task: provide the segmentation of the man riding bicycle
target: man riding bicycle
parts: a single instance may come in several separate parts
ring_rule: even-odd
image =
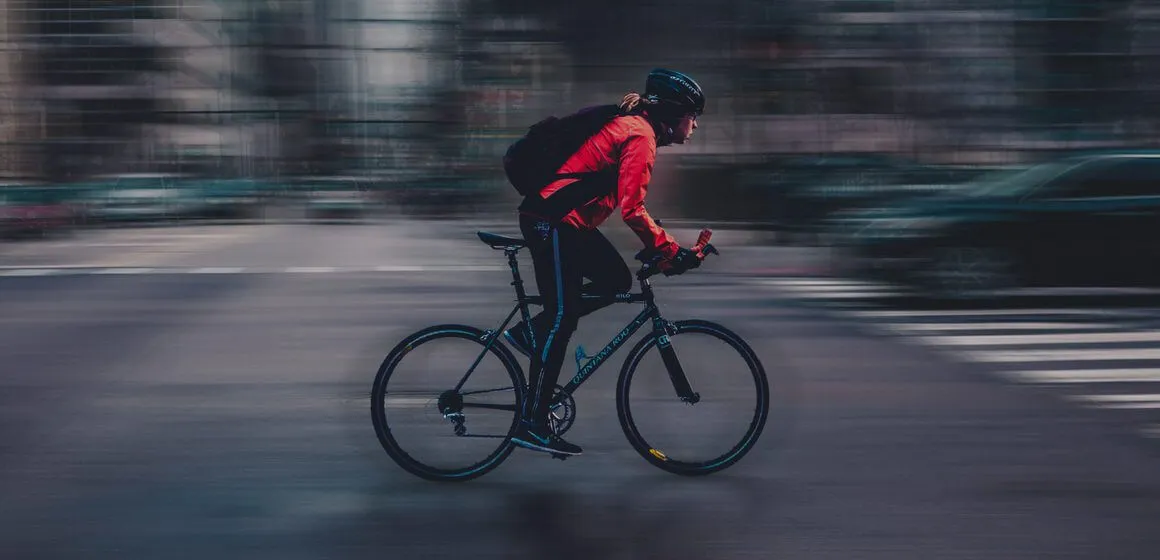
[[[619,205],[622,219],[644,243],[646,251],[654,251],[664,259],[660,266],[671,276],[701,265],[696,253],[680,245],[654,221],[643,206],[658,147],[685,143],[697,127],[697,118],[703,113],[705,100],[701,88],[690,76],[670,70],[654,69],[647,77],[644,95],[632,92],[624,96],[617,115],[578,149],[558,170],[559,175],[584,174],[555,180],[525,198],[518,208],[520,227],[532,255],[537,284],[544,301],[544,310],[531,319],[531,331],[522,321],[503,333],[513,347],[531,359],[528,392],[523,403],[522,422],[511,442],[529,449],[567,455],[579,455],[583,449],[553,434],[548,421],[553,392],[564,362],[569,341],[581,317],[609,305],[609,301],[582,301],[581,294],[613,294],[630,290],[633,275],[613,245],[597,229]]]

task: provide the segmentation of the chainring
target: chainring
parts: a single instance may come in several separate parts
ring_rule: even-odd
[[[552,407],[549,413],[549,426],[555,435],[561,436],[571,428],[576,418],[576,403],[572,395],[564,393],[562,387],[557,385],[554,391],[552,403]]]

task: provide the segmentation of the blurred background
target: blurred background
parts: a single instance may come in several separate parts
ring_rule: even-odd
[[[1077,150],[1151,147],[1158,140],[1153,105],[1158,82],[1155,3],[1144,0],[958,2],[954,0],[702,1],[570,4],[502,0],[364,1],[354,0],[123,0],[4,0],[0,170],[5,175],[5,228],[33,227],[13,220],[158,219],[215,212],[273,219],[269,206],[311,197],[407,213],[505,213],[514,200],[497,163],[505,148],[534,121],[590,104],[616,102],[625,91],[643,88],[643,75],[653,66],[675,67],[698,78],[709,95],[708,111],[693,145],[665,150],[653,202],[665,215],[803,227],[824,204],[847,204],[893,185],[960,182],[994,167],[1034,162]]]
[[[1157,558],[1160,468],[1160,242],[1160,0],[584,0],[0,0],[0,497],[0,549],[4,558],[429,558],[994,558]],[[613,400],[618,363],[609,365],[578,393],[579,419],[569,436],[586,454],[564,463],[521,451],[481,481],[451,487],[427,484],[398,469],[384,454],[371,427],[366,398],[380,362],[398,340],[427,325],[453,322],[493,329],[511,307],[511,276],[503,257],[474,238],[478,229],[515,235],[517,196],[502,174],[501,155],[535,121],[618,100],[658,65],[691,74],[707,91],[707,108],[692,143],[660,150],[648,207],[683,244],[708,225],[721,252],[693,273],[655,280],[665,317],[717,320],[745,337],[761,356],[773,388],[773,414],[756,450],[736,466],[708,479],[680,480],[641,462],[622,438]],[[572,343],[598,348],[639,310],[616,306],[584,320]],[[630,264],[640,242],[614,215],[603,228]],[[714,355],[681,355],[690,377],[719,370]],[[520,253],[525,282],[532,282],[530,259]]]

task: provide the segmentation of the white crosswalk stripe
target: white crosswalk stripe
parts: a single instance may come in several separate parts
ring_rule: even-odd
[[[924,309],[908,310],[882,310],[878,309],[870,310],[863,310],[851,309],[843,313],[847,315],[866,318],[949,317],[964,317],[968,318],[981,317],[1012,316],[1024,316],[1029,313],[1029,309],[942,309],[928,310]],[[1109,310],[1099,309],[1065,309],[1037,309],[1033,311],[1039,316],[1070,315],[1082,316],[1105,315],[1109,314]]]
[[[975,361],[989,363],[1034,363],[1057,362],[1145,360],[1160,360],[1160,348],[1150,348],[1146,349],[1130,348],[1072,350],[1068,349],[1052,350],[1010,350],[988,351],[969,351],[960,353],[966,358]]]
[[[1135,428],[1142,435],[1160,440],[1160,309],[1133,307],[1035,307],[1033,301],[1020,308],[997,307],[942,309],[911,309],[896,298],[899,291],[858,281],[829,278],[821,279],[764,279],[756,283],[778,293],[779,297],[827,309],[831,314],[852,319],[870,331],[931,348],[952,360],[975,363],[1006,380],[1061,391],[1066,400],[1079,406],[1140,416],[1142,423]]]
[[[1048,331],[1071,330],[1084,330],[1114,328],[1114,325],[1103,323],[1059,322],[1021,322],[1017,323],[1007,322],[989,322],[985,323],[913,323],[890,325],[890,329],[901,334],[920,334],[934,332],[972,331]]]
[[[1124,395],[1083,395],[1072,397],[1073,400],[1092,406],[1117,409],[1160,409],[1160,394],[1128,394]]]
[[[1025,383],[1058,384],[1119,383],[1139,383],[1160,382],[1160,368],[1125,368],[1123,369],[1093,369],[1071,370],[1037,370],[1015,371],[1006,372],[1006,376]]]
[[[1005,346],[1071,344],[1086,344],[1108,342],[1160,342],[1160,331],[1101,332],[1055,334],[985,335],[937,336],[924,336],[916,337],[922,342],[938,346]]]
[[[896,288],[867,282],[851,281],[825,278],[819,279],[807,279],[780,278],[759,282],[793,294],[796,297],[821,300],[852,299],[862,299],[897,296],[903,293]]]

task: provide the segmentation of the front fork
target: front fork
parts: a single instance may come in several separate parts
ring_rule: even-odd
[[[662,332],[657,340],[657,346],[667,371],[672,382],[677,395],[681,401],[691,404],[696,404],[700,399],[700,395],[692,390],[690,384],[671,342],[670,336],[676,334],[676,326],[672,323],[656,317],[654,321],[654,332]]]

